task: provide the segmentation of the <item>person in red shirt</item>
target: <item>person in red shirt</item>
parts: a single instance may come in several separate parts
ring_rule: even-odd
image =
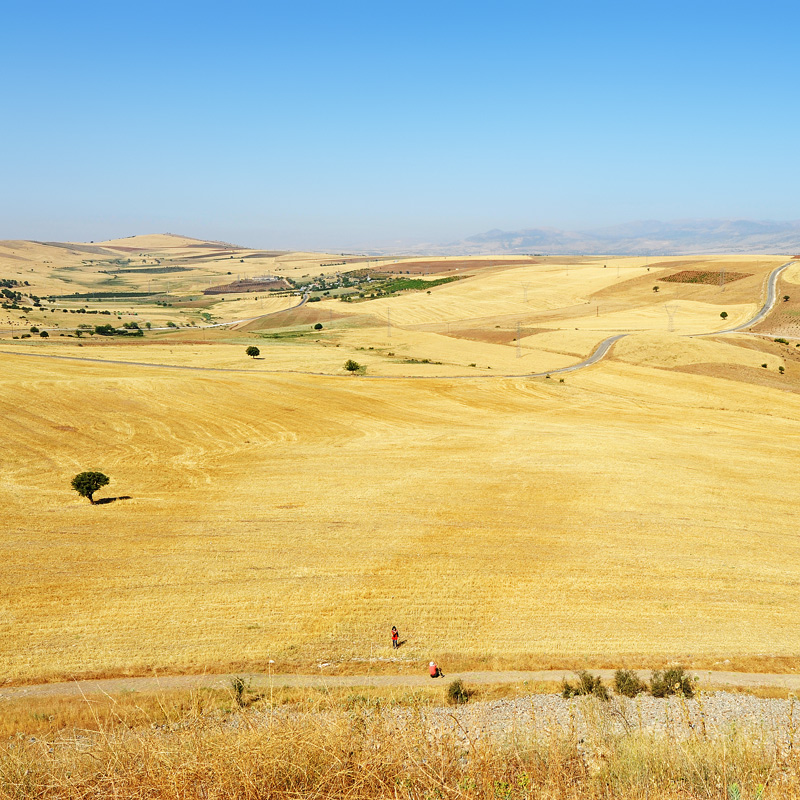
[[[443,675],[435,661],[431,661],[429,665],[429,673],[431,678],[443,677]]]
[[[399,634],[397,628],[393,625],[391,631],[392,645],[393,649],[397,649],[399,646]]]

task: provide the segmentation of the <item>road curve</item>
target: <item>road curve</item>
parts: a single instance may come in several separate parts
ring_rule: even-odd
[[[767,279],[767,296],[764,304],[757,314],[749,320],[737,326],[727,329],[703,335],[715,335],[739,332],[756,324],[764,319],[773,307],[776,299],[776,292],[777,280],[780,274],[787,268],[796,262],[790,261],[772,270]]]
[[[147,362],[129,361],[40,353],[0,350],[0,355],[35,357],[109,365],[133,366],[185,371],[236,373],[252,375],[274,375],[278,374],[318,376],[352,381],[352,376],[318,372],[295,370],[280,370],[258,371],[234,368],[214,367],[205,367]],[[439,376],[362,376],[362,379],[374,381],[421,380],[431,381],[438,380],[480,380],[488,378],[527,378],[544,377],[577,370],[595,363],[605,356],[614,342],[629,334],[618,334],[604,340],[588,358],[573,365],[537,373],[461,375]]]

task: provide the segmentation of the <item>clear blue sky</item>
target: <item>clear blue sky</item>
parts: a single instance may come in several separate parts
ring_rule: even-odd
[[[9,2],[2,3],[0,238],[89,239],[168,231],[265,247],[339,249],[393,242],[450,241],[493,228],[554,227],[585,228],[640,219],[710,218],[799,219],[798,121],[800,6],[795,2],[488,2],[294,1],[274,2]]]

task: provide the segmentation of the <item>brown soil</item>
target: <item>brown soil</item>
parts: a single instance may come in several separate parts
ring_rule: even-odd
[[[368,321],[370,326],[378,324],[376,319],[370,315],[360,315],[344,314],[331,309],[327,303],[314,303],[304,305],[294,309],[264,317],[238,327],[238,331],[252,331],[283,328],[320,323],[324,325],[330,321],[347,319],[348,327],[358,327],[364,325]]]
[[[450,331],[446,335],[455,338],[464,339],[495,344],[509,344],[516,340],[517,333],[515,328],[510,329],[486,328],[468,328],[456,329],[451,327]],[[521,338],[532,335],[536,333],[544,333],[551,329],[539,328],[521,328],[520,333]]]
[[[721,270],[711,271],[705,271],[685,270],[665,277],[658,278],[659,281],[682,283],[713,285],[723,285],[721,282],[723,278]],[[751,273],[739,273],[726,271],[724,275],[724,284],[752,276]]]

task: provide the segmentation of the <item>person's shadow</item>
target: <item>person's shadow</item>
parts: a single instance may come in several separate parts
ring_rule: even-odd
[[[405,640],[398,640],[397,649],[398,649],[404,645],[407,641],[407,640],[403,639]]]

